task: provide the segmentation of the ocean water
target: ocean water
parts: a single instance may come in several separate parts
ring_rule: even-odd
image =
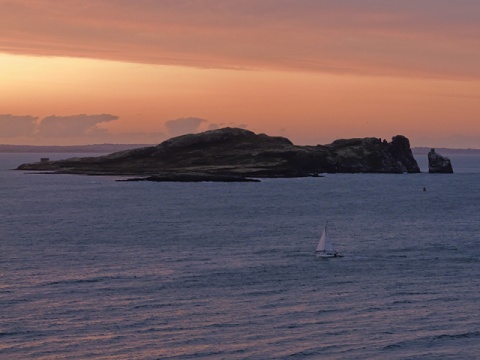
[[[318,178],[264,180],[259,183],[147,183],[116,182],[110,177],[31,174],[9,170],[24,162],[35,161],[41,156],[64,159],[72,154],[0,154],[0,359],[476,359],[480,353],[480,156],[451,156],[456,174],[333,174]],[[326,221],[335,246],[345,257],[334,259],[315,258],[314,251]],[[423,172],[426,168],[426,159],[418,159]]]

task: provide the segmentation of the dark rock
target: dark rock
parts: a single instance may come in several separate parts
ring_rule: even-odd
[[[179,136],[165,141],[159,145],[118,152],[99,157],[77,158],[20,165],[17,169],[22,170],[50,171],[59,173],[103,175],[118,175],[151,176],[162,174],[200,174],[260,178],[271,177],[296,177],[313,176],[320,173],[416,173],[420,171],[411,151],[408,139],[402,136],[395,136],[391,143],[375,138],[343,139],[328,145],[306,146],[297,146],[284,137],[273,137],[238,128],[223,128],[202,133]]]
[[[392,141],[389,146],[389,150],[392,154],[395,159],[405,166],[407,172],[416,173],[421,172],[418,165],[412,154],[409,141],[406,137],[401,135],[397,135],[392,138]]]
[[[439,154],[432,148],[429,152],[428,155],[428,161],[429,173],[453,173],[453,167],[452,167],[450,159]]]
[[[394,137],[391,143],[375,138],[362,138],[342,140],[336,140],[331,144],[326,146],[330,153],[333,157],[336,165],[332,172],[355,173],[416,173],[420,172],[418,165],[411,152],[408,139],[400,135]]]
[[[201,173],[164,173],[147,177],[139,178],[134,178],[115,180],[118,181],[129,181],[127,182],[135,181],[133,182],[140,181],[163,182],[259,182],[259,179],[254,179],[238,176],[220,175]]]

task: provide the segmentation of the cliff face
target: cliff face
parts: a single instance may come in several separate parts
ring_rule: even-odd
[[[418,165],[411,151],[409,141],[406,137],[400,135],[392,138],[392,142],[382,141],[377,138],[368,138],[341,140],[337,140],[330,144],[325,146],[328,153],[327,159],[330,160],[327,166],[327,172],[358,173],[416,173],[420,172]],[[333,164],[333,167],[328,167]]]
[[[416,173],[420,171],[411,151],[408,139],[402,136],[395,136],[390,143],[373,138],[338,140],[329,145],[307,146],[296,146],[288,139],[281,137],[273,137],[238,128],[223,128],[202,133],[179,136],[165,141],[160,145],[117,152],[106,156],[70,159],[27,164],[20,165],[17,169],[22,170],[50,171],[64,173],[108,175],[154,175],[163,173],[199,173],[215,175],[225,175],[259,177],[297,177],[310,176],[320,173],[401,173],[405,172]]]

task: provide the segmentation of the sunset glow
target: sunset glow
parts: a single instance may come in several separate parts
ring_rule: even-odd
[[[225,126],[244,127],[253,131],[286,136],[298,144],[328,143],[338,138],[373,136],[389,139],[398,133],[409,137],[413,146],[480,147],[480,24],[480,3],[460,0],[462,4],[424,0],[416,2],[374,1],[367,5],[357,1],[321,2],[305,0],[258,1],[120,1],[0,1],[0,143],[21,144],[158,143],[171,136]],[[60,129],[44,133],[40,124],[53,114]]]

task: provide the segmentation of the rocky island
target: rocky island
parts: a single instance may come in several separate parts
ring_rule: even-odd
[[[399,135],[393,137],[391,142],[377,138],[358,138],[337,140],[327,145],[305,146],[294,145],[288,138],[256,134],[248,130],[236,128],[222,128],[201,133],[184,135],[168,139],[158,145],[122,151],[103,156],[75,158],[55,161],[44,161],[20,165],[17,170],[32,170],[53,173],[99,175],[135,176],[137,180],[166,181],[215,181],[244,181],[250,178],[269,178],[317,176],[322,173],[419,173],[420,169],[412,154],[409,141],[406,137]]]
[[[439,154],[433,148],[429,151],[428,156],[428,163],[429,173],[453,173],[453,168],[450,159],[446,157]]]

